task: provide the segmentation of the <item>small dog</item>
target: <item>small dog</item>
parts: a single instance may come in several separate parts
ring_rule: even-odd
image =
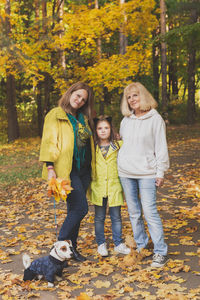
[[[35,278],[40,279],[44,276],[45,278],[48,282],[48,287],[53,287],[54,285],[54,279],[58,280],[58,281],[62,280],[62,273],[63,269],[67,266],[66,259],[70,258],[72,254],[72,252],[70,248],[72,245],[71,241],[67,240],[65,241],[57,241],[53,246],[50,252],[49,256],[42,257],[38,259],[34,260],[31,264],[31,260],[28,254],[24,254],[23,257],[23,264],[25,268],[23,280],[25,281],[34,279]]]

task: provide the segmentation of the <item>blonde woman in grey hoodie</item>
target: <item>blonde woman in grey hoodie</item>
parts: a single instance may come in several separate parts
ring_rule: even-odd
[[[153,259],[151,267],[163,267],[167,261],[167,245],[164,241],[164,236],[162,223],[157,210],[156,199],[156,189],[164,183],[164,173],[169,167],[169,161],[167,144],[166,139],[166,135],[165,122],[155,108],[157,107],[157,103],[152,96],[141,83],[136,82],[128,85],[124,90],[121,106],[121,111],[124,116],[120,126],[120,135],[123,141],[123,144],[118,153],[118,171],[126,200],[131,224],[138,251],[148,246],[148,236],[145,230],[144,221],[142,215],[142,209],[148,226],[149,231],[154,247],[154,252]]]

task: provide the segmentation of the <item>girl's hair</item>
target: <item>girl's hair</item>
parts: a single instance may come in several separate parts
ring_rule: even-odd
[[[123,116],[130,116],[132,113],[132,111],[129,106],[127,97],[131,90],[134,89],[139,93],[140,99],[140,109],[143,111],[148,111],[153,108],[155,108],[157,107],[157,103],[156,101],[151,94],[141,83],[138,82],[134,82],[130,84],[124,89],[124,91],[121,103],[121,111]]]
[[[118,145],[118,143],[116,139],[116,135],[115,130],[112,124],[112,117],[104,115],[100,115],[100,116],[93,119],[94,123],[95,132],[94,133],[94,137],[95,145],[100,145],[100,142],[98,137],[97,134],[96,130],[99,123],[105,121],[110,125],[110,137],[109,141],[113,143]]]
[[[63,108],[63,109],[66,113],[70,113],[70,98],[73,92],[74,92],[80,89],[83,89],[87,91],[88,95],[86,103],[79,109],[79,112],[81,112],[88,117],[89,121],[91,125],[93,124],[93,120],[94,112],[93,107],[94,97],[92,88],[87,84],[83,82],[77,82],[70,86],[70,87],[62,96],[59,100],[58,103],[59,106]]]

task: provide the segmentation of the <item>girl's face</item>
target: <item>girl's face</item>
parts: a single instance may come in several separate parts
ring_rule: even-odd
[[[71,108],[72,113],[77,111],[79,109],[87,102],[88,94],[86,90],[84,89],[81,89],[77,90],[72,93],[69,101]]]
[[[127,94],[127,101],[129,105],[131,110],[137,111],[140,110],[140,99],[139,92],[134,88],[132,88]]]
[[[106,121],[100,121],[97,123],[96,132],[98,137],[100,141],[110,141],[111,129],[111,128],[110,124]]]

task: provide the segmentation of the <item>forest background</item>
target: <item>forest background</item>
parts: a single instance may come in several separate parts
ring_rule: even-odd
[[[0,294],[3,299],[25,299],[29,298],[50,299],[76,299],[81,292],[87,293],[94,299],[175,299],[194,300],[199,299],[200,291],[199,283],[200,247],[199,233],[200,195],[199,156],[200,138],[200,0],[194,0],[58,0],[0,0],[0,212]],[[82,254],[90,257],[86,263],[74,265],[72,261],[64,274],[64,280],[57,284],[55,290],[48,291],[44,281],[24,283],[21,256],[25,250],[34,258],[48,252],[56,238],[55,227],[55,206],[47,195],[47,184],[41,180],[41,172],[42,164],[38,162],[41,134],[45,115],[51,108],[56,106],[60,97],[70,85],[79,80],[87,81],[93,88],[95,93],[95,109],[98,114],[106,113],[112,115],[117,129],[122,118],[120,111],[120,103],[124,87],[132,81],[140,81],[150,90],[159,104],[158,109],[166,122],[171,167],[165,179],[165,187],[158,192],[158,208],[162,217],[169,250],[170,261],[164,269],[153,271],[148,268],[150,262],[148,258],[140,263],[133,257],[116,257],[113,253],[110,224],[107,218],[106,233],[111,246],[111,256],[104,262],[96,255],[93,206],[89,205],[90,209],[81,229],[79,244]],[[132,248],[132,230],[126,209],[122,209],[124,235]],[[59,227],[63,222],[66,211],[61,200],[56,210]]]
[[[200,112],[200,25],[199,21],[200,9],[200,2],[196,0],[98,0],[79,0],[75,1],[65,0],[28,0],[24,1],[0,0],[0,102],[1,112],[0,139],[1,143],[13,141],[20,137],[41,136],[44,118],[47,112],[56,105],[62,93],[73,83],[80,80],[86,81],[93,87],[95,94],[95,107],[97,114],[105,113],[113,116],[117,127],[121,119],[120,104],[123,88],[132,81],[140,81],[150,90],[159,104],[159,110],[168,123],[175,124],[187,123],[192,124],[199,120]]]

